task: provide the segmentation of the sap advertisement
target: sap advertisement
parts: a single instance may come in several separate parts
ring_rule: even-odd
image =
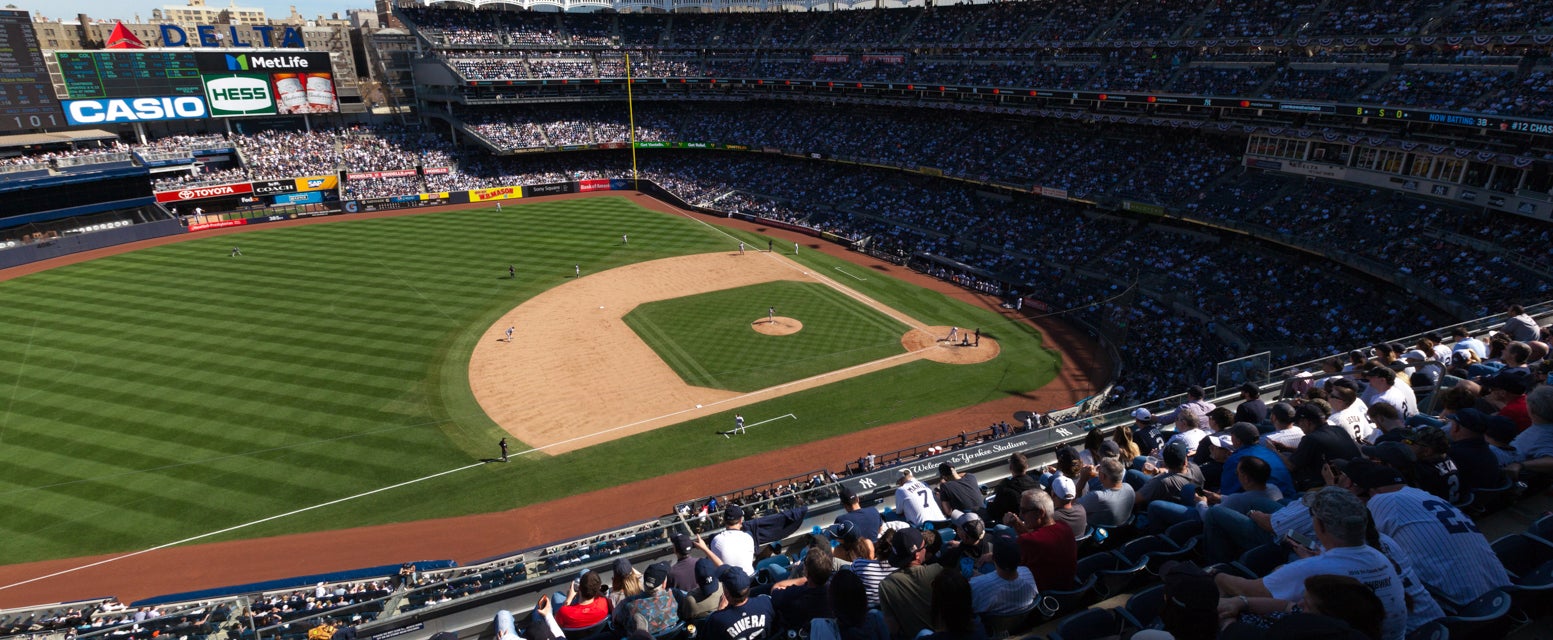
[[[218,117],[336,113],[339,107],[329,54],[321,52],[245,53],[201,53],[196,54],[196,62],[204,83],[211,116]]]
[[[169,97],[158,97],[85,99],[63,101],[67,121],[72,125],[92,125],[206,118],[210,115],[204,99],[196,96]]]

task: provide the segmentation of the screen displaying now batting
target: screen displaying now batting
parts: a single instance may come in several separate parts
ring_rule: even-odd
[[[219,117],[258,115],[288,115],[338,112],[339,108],[329,53],[320,52],[228,52],[221,53],[197,53],[196,57],[212,116]]]

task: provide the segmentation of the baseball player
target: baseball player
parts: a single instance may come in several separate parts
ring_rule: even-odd
[[[743,435],[745,432],[745,420],[741,414],[736,414],[735,419],[735,427],[734,432]]]
[[[958,327],[953,325],[948,335],[945,340],[948,342],[953,343],[956,338],[959,334]]]
[[[773,240],[769,239],[768,240],[768,253],[773,252]]]
[[[772,307],[768,307],[768,323],[774,324],[774,306],[770,306]]]
[[[515,327],[510,326],[505,330],[506,341],[510,343],[511,342]]]
[[[507,439],[504,437],[500,440],[499,445],[501,452],[501,462],[508,462],[508,448]]]
[[[235,246],[231,249],[230,257],[237,257],[243,255],[239,247]]]
[[[799,245],[796,241],[794,244],[794,254],[797,255],[799,251]]]
[[[739,242],[739,251],[740,255],[743,255],[745,250],[745,243],[741,242]]]
[[[580,265],[574,265],[574,270],[575,276],[576,278],[580,278]]]
[[[496,205],[498,212],[502,211],[502,204],[499,202],[497,202]]]
[[[628,235],[623,233],[622,238],[622,245],[628,245]]]
[[[973,346],[979,347],[979,345],[981,334],[979,328],[976,328],[974,334],[974,342]]]
[[[508,269],[509,273],[509,279],[515,279],[515,266],[510,264]]]

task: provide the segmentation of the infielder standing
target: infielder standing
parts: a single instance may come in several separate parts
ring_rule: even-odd
[[[736,414],[735,419],[735,427],[734,432],[743,435],[745,432],[745,420],[741,414]]]
[[[510,343],[511,342],[515,327],[510,326],[505,330],[506,341]]]
[[[740,255],[743,255],[745,250],[745,245],[742,241],[740,242],[739,243],[739,251]]]

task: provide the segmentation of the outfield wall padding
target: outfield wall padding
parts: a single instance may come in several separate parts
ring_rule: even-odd
[[[61,256],[133,242],[184,233],[185,229],[178,221],[169,219],[83,234],[68,236],[0,251],[0,269],[18,266]]]

